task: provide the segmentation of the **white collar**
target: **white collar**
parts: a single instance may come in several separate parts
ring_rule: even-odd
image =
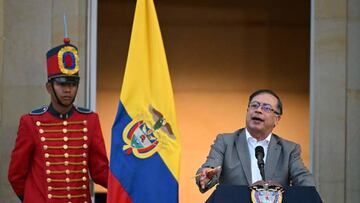
[[[269,134],[264,140],[258,141],[252,136],[251,135],[248,131],[246,127],[245,129],[246,135],[246,140],[249,142],[250,141],[254,143],[261,142],[266,142],[264,143],[269,144],[272,136],[272,133]]]

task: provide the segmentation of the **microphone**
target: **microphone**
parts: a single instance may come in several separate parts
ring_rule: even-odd
[[[258,162],[257,162],[260,172],[261,175],[263,180],[265,181],[265,177],[264,166],[265,165],[264,160],[264,148],[261,146],[257,146],[255,149],[255,156]]]

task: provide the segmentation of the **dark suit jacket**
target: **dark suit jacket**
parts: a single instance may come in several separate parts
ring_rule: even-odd
[[[252,185],[251,174],[251,164],[245,129],[241,129],[233,133],[219,134],[211,148],[211,149],[206,161],[198,171],[197,173],[201,172],[202,168],[207,167],[213,167],[222,166],[221,172],[211,180],[204,190],[199,187],[201,192],[204,192],[216,184],[247,185]],[[290,141],[285,140],[274,134],[272,134],[268,149],[265,167],[265,179],[277,182],[284,186],[294,185],[301,186],[315,186],[315,182],[313,177],[304,165],[300,155],[301,153],[300,145]],[[199,176],[196,181],[199,186]]]

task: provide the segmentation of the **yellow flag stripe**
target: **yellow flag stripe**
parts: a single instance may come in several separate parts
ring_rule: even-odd
[[[138,0],[135,13],[130,44],[122,90],[120,97],[128,113],[133,119],[141,117],[146,117],[151,118],[152,116],[149,111],[149,106],[154,107],[157,111],[161,112],[166,119],[175,135],[176,139],[168,139],[165,134],[159,138],[160,144],[158,151],[163,160],[177,181],[179,176],[180,152],[180,137],[177,123],[172,89],[164,47],[153,1],[151,0]]]

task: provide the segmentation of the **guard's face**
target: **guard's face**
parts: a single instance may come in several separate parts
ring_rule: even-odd
[[[47,89],[51,96],[52,103],[58,103],[58,102],[54,94],[55,92],[60,101],[64,106],[71,106],[76,96],[78,87],[78,83],[74,82],[70,82],[62,83],[55,81],[53,81],[53,87],[54,92],[52,90],[50,81],[48,84],[47,82]]]
[[[277,98],[272,95],[267,93],[263,93],[256,96],[250,102],[247,110],[246,121],[246,126],[248,130],[252,133],[260,134],[261,135],[266,136],[271,133],[273,129],[277,124],[281,117],[276,113],[280,111],[277,108]]]

